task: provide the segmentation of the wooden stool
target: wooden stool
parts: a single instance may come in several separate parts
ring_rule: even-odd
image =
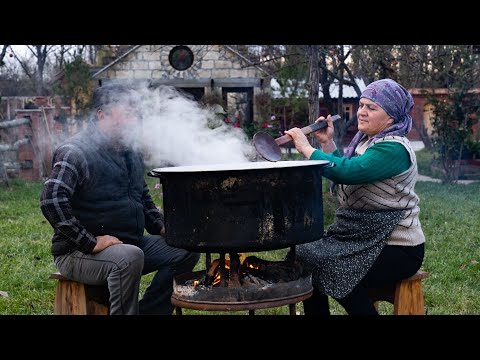
[[[418,271],[416,274],[397,283],[396,286],[377,288],[369,288],[368,291],[369,295],[374,302],[376,308],[378,308],[378,301],[386,301],[394,305],[394,315],[425,315],[424,302],[422,286],[422,280],[429,276],[428,272]]]
[[[66,278],[58,272],[50,274],[50,278],[58,280],[55,297],[54,312],[55,315],[109,315],[109,296],[108,287],[105,285],[89,285],[77,282]]]

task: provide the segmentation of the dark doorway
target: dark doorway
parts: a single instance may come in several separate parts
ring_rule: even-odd
[[[191,96],[196,101],[200,101],[204,95],[204,88],[202,87],[187,87],[185,88],[176,88],[181,92]]]
[[[253,87],[222,87],[222,97],[225,102],[227,107],[228,117],[234,121],[238,121],[241,127],[246,128],[252,124],[253,120]]]

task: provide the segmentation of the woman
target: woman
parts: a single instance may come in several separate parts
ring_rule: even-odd
[[[379,315],[367,293],[367,288],[393,284],[416,273],[423,261],[425,239],[419,220],[419,199],[414,190],[418,172],[415,153],[406,137],[412,126],[412,119],[409,114],[414,104],[411,96],[405,88],[391,79],[383,79],[370,84],[361,95],[357,114],[358,122],[358,132],[347,148],[343,157],[339,153],[333,140],[334,127],[330,116],[327,117],[328,126],[314,134],[321,145],[321,150],[312,147],[300,129],[294,128],[284,132],[293,138],[297,150],[310,160],[327,160],[336,166],[325,170],[324,176],[336,183],[340,206],[336,213],[335,222],[330,226],[322,239],[314,242],[297,246],[297,255],[311,271],[314,289],[312,297],[304,302],[305,315],[329,315],[328,295],[337,300],[350,315]],[[317,121],[325,120],[321,116]]]

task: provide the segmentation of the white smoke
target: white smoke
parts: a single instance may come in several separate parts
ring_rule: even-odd
[[[256,153],[254,147],[243,130],[232,126],[219,119],[213,108],[205,107],[181,93],[173,87],[163,86],[157,88],[141,87],[137,83],[134,100],[135,108],[140,118],[139,129],[132,128],[130,123],[125,129],[125,138],[135,139],[136,143],[145,152],[147,165],[155,167],[222,163],[247,162],[255,159]]]

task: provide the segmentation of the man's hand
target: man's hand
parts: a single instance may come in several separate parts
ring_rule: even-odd
[[[119,244],[123,244],[123,242],[121,241],[116,237],[108,235],[101,235],[103,236],[98,236],[96,237],[97,243],[95,247],[92,252],[93,253],[97,253],[112,245]]]
[[[160,235],[164,237],[165,237],[165,225],[160,231]]]

